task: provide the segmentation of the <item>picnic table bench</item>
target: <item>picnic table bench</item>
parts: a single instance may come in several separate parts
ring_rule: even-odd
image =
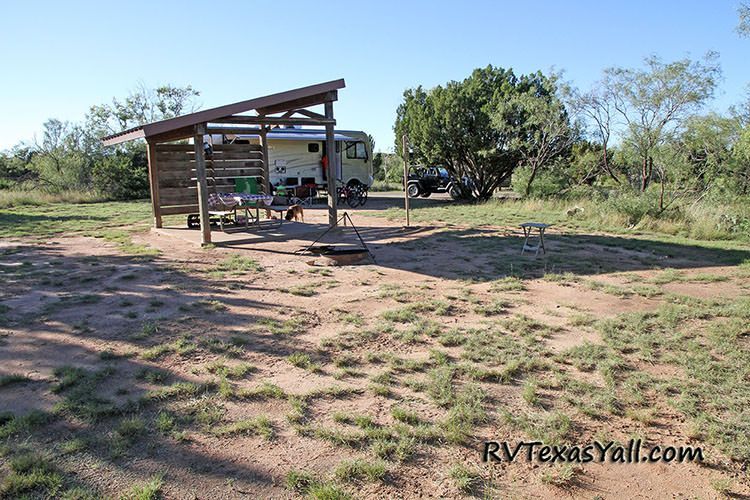
[[[245,211],[245,228],[249,229],[251,224],[259,228],[261,227],[260,214],[261,209],[278,214],[278,218],[271,220],[278,221],[270,224],[273,227],[279,227],[283,224],[285,212],[290,208],[286,205],[274,205],[274,197],[270,195],[238,193],[217,193],[209,195],[209,216],[218,216],[221,230],[224,231],[224,224],[225,218],[232,217],[236,224],[238,208]],[[254,209],[254,216],[249,212]]]

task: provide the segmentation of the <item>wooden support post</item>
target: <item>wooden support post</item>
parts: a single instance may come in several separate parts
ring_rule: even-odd
[[[266,125],[261,125],[259,135],[259,139],[263,157],[263,193],[268,195],[273,193],[273,191],[270,182],[270,167],[268,150],[267,129]]]
[[[337,225],[338,218],[337,214],[336,177],[337,170],[334,129],[334,124],[325,124],[326,140],[326,152],[328,164],[327,169],[328,210],[329,214],[329,227],[333,227]],[[332,100],[324,103],[325,111],[325,117],[329,119],[334,119]]]
[[[203,146],[203,139],[206,129],[206,123],[195,125],[194,147],[196,170],[198,200],[201,230],[202,234],[202,245],[206,245],[211,243],[211,232],[209,214],[207,184],[205,160]]]
[[[153,223],[155,228],[162,228],[162,220],[159,195],[158,170],[158,166],[156,158],[156,144],[152,142],[147,142],[148,171],[149,175],[151,201],[152,203]]]
[[[408,140],[406,135],[403,135],[402,140],[402,144],[404,167],[404,172],[403,176],[404,180],[404,201],[406,216],[406,226],[409,227],[410,225],[410,209],[409,205],[408,184],[409,157],[408,144]]]

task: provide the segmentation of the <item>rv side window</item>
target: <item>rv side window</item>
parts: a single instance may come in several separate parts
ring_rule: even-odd
[[[318,153],[320,150],[320,144],[318,143],[308,143],[308,152],[311,153]]]
[[[362,142],[346,142],[346,155],[347,159],[367,159],[365,144]]]

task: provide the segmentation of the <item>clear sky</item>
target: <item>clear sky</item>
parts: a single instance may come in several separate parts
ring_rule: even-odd
[[[5,0],[0,5],[0,56],[3,70],[0,79],[0,150],[38,134],[45,118],[81,121],[89,106],[124,96],[140,82],[152,87],[164,83],[191,85],[201,91],[201,107],[210,107],[333,79],[345,77],[347,87],[340,91],[335,110],[339,128],[364,130],[374,135],[377,149],[392,149],[395,110],[405,89],[421,84],[428,87],[466,77],[473,68],[491,64],[525,72],[557,68],[576,85],[587,87],[607,66],[636,66],[650,53],[669,61],[687,56],[698,58],[710,49],[719,52],[724,77],[711,107],[721,111],[743,99],[750,79],[750,39],[742,39],[734,32],[739,2],[734,0],[522,1],[306,1],[284,0],[217,2],[140,1],[108,2]]]

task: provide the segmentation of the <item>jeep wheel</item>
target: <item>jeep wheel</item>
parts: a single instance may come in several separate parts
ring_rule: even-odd
[[[407,193],[409,197],[414,198],[419,196],[420,194],[420,189],[418,185],[414,183],[413,184],[409,184],[407,188]]]
[[[453,185],[449,190],[449,194],[452,199],[456,200],[460,198],[462,193],[460,187],[456,185]]]

